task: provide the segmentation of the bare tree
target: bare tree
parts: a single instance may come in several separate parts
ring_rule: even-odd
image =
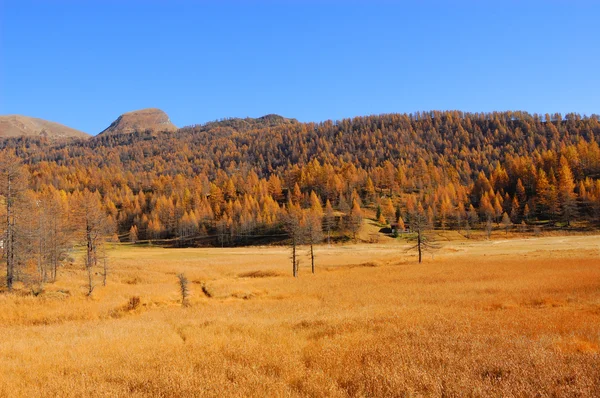
[[[107,280],[109,267],[108,258],[106,250],[106,243],[105,243],[101,245],[101,256],[103,264],[103,274],[102,272],[103,280],[103,286],[107,286]]]
[[[295,204],[290,201],[287,206],[287,211],[284,217],[284,226],[291,239],[292,256],[291,254],[293,276],[298,278],[298,268],[299,262],[297,254],[297,246],[302,243],[304,238],[303,223],[303,214],[302,210],[298,204]]]
[[[414,235],[408,239],[416,243],[407,250],[416,250],[418,253],[418,262],[422,263],[422,254],[426,251],[433,251],[439,248],[439,246],[427,232],[430,230],[431,226],[428,218],[420,202],[417,210],[409,215],[410,219],[410,227]]]
[[[17,259],[17,263],[27,264],[35,261],[36,267],[36,271],[35,282],[42,288],[43,284],[47,282],[49,269],[48,264],[48,240],[49,234],[48,221],[49,215],[45,208],[46,203],[42,203],[38,195],[34,192],[29,190],[24,192],[19,202],[14,209],[14,213],[20,213],[19,223],[13,232],[14,244],[17,249],[15,255]]]
[[[56,281],[59,266],[67,257],[68,252],[72,249],[75,231],[73,226],[69,221],[69,208],[67,199],[65,195],[56,190],[52,190],[47,192],[43,192],[40,197],[48,216],[48,252],[47,259],[50,270],[50,281]]]
[[[18,203],[21,199],[23,193],[27,187],[27,176],[20,160],[13,154],[9,152],[2,152],[0,155],[0,193],[4,198],[3,206],[5,211],[4,223],[5,233],[3,239],[4,257],[5,255],[7,269],[6,280],[6,285],[8,290],[12,290],[15,274],[17,255],[15,241],[15,233],[20,215],[16,210]]]
[[[184,307],[189,305],[188,299],[189,295],[189,282],[186,276],[182,273],[181,273],[177,275],[180,289],[181,301],[183,307],[184,305]]]
[[[306,224],[306,230],[307,240],[310,245],[311,267],[312,273],[315,274],[315,265],[314,244],[322,242],[323,238],[322,217],[317,213],[310,209],[305,216]]]
[[[37,267],[37,281],[42,285],[48,281],[52,282],[56,280],[57,271],[60,264],[66,259],[68,251],[72,246],[74,238],[72,228],[68,222],[68,205],[66,196],[53,188],[46,188],[41,192],[27,191],[22,195],[22,199],[16,209],[21,213],[20,222],[17,229],[17,246],[25,255],[18,255],[22,262],[30,262],[34,257]]]
[[[298,257],[297,256],[297,237],[294,235],[292,238],[292,253],[291,260],[292,258],[293,275],[296,279],[298,277],[299,261]]]
[[[93,270],[98,262],[98,249],[102,247],[105,243],[105,237],[114,232],[114,224],[103,208],[98,192],[91,192],[86,189],[75,198],[76,212],[76,221],[79,226],[81,239],[86,247],[85,266],[88,276],[88,295],[91,295],[94,289],[93,278]]]

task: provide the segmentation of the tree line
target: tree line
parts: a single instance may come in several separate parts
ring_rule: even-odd
[[[0,185],[2,226],[3,232],[0,242],[6,267],[6,288],[11,291],[15,282],[22,282],[41,289],[44,283],[56,281],[60,266],[71,260],[73,247],[77,244],[85,246],[85,265],[88,275],[88,294],[92,293],[94,286],[93,275],[99,261],[104,254],[103,250],[106,240],[115,233],[114,221],[106,212],[100,193],[86,190],[67,193],[49,185],[38,191],[31,189],[30,181],[31,175],[16,156],[9,151],[0,153]],[[107,267],[105,261],[103,283],[106,284]]]
[[[75,208],[82,195],[93,196],[122,241],[173,240],[185,244],[225,246],[248,244],[275,236],[294,239],[293,229],[304,230],[297,239],[306,243],[307,229],[320,230],[323,238],[355,238],[364,208],[372,208],[381,223],[409,227],[411,219],[422,218],[433,228],[462,230],[468,235],[472,229],[490,230],[491,226],[543,225],[549,228],[597,228],[600,224],[600,123],[597,115],[586,117],[575,114],[530,115],[524,112],[471,113],[434,111],[411,114],[392,114],[314,123],[301,123],[272,115],[259,119],[229,119],[181,129],[174,133],[139,132],[60,144],[33,138],[8,139],[0,143],[2,154],[14,154],[27,177],[23,185],[20,206],[30,206],[23,214],[56,214],[47,207],[66,208],[65,225],[78,225]],[[37,242],[38,248],[26,253],[48,252],[52,238],[35,231],[35,220],[23,221],[32,228],[6,237],[5,246],[29,235],[28,242]],[[80,241],[81,228],[63,228],[69,242]],[[38,259],[39,265],[61,256],[45,254]],[[53,221],[42,216],[37,219],[38,228]],[[6,231],[17,229],[9,227],[13,215],[6,216]],[[4,190],[1,194],[9,204],[11,194]],[[90,253],[88,262],[94,263],[95,254]],[[318,215],[317,201],[324,214]]]

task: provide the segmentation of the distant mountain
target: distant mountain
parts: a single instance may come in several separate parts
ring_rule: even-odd
[[[126,113],[118,117],[109,127],[102,131],[99,135],[113,135],[130,134],[136,132],[143,132],[147,131],[158,132],[173,132],[177,130],[177,128],[170,120],[167,114],[162,110],[154,108],[149,108]]]
[[[61,124],[41,119],[19,115],[6,115],[0,117],[0,138],[8,138],[25,136],[30,137],[46,137],[53,140],[62,139],[74,139],[72,138],[86,139],[91,136],[81,131],[65,126]]]

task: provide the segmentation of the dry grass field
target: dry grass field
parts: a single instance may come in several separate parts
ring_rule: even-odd
[[[399,242],[317,247],[317,275],[310,274],[309,258],[303,254],[299,279],[291,278],[290,251],[283,247],[223,249],[168,249],[122,245],[112,251],[109,285],[97,287],[91,299],[85,296],[85,275],[80,264],[62,270],[59,281],[37,297],[21,292],[0,295],[0,396],[123,397],[263,396],[364,397],[410,396],[600,396],[600,236],[574,236],[484,241],[452,241],[419,265]],[[180,306],[176,274],[186,273],[192,294],[188,308]]]

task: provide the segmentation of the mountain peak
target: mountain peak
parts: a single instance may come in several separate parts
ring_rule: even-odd
[[[163,111],[157,108],[145,108],[147,109],[138,110],[125,113],[120,116],[107,128],[99,134],[107,135],[130,134],[136,132],[152,131],[153,133],[166,131],[169,132],[173,132],[177,130],[177,128],[170,120],[167,114]]]

